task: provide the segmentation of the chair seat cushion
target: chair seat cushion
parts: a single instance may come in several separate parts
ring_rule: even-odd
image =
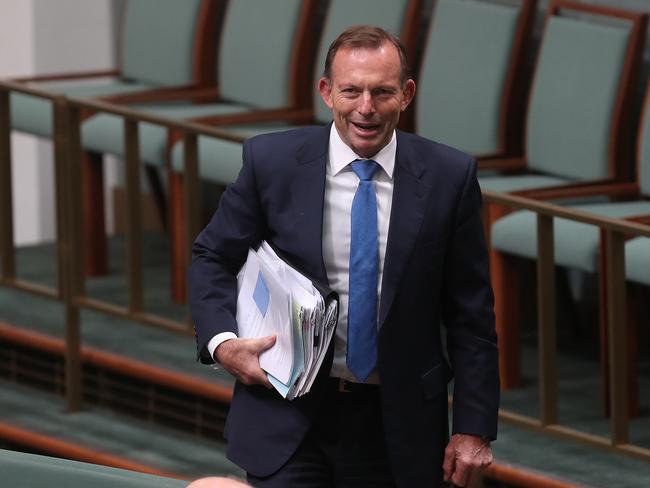
[[[82,147],[86,150],[103,153],[107,153],[123,157],[124,149],[123,118],[108,114],[99,114],[84,122],[82,126]],[[207,115],[215,115],[245,112],[250,109],[241,105],[227,104],[213,104],[199,105],[177,104],[166,104],[158,105],[148,104],[146,105],[133,105],[129,107],[164,117],[179,119],[189,118]],[[167,129],[160,125],[148,123],[139,123],[140,158],[143,163],[162,167],[165,163],[165,153],[167,145]]]
[[[570,183],[570,180],[558,177],[543,175],[531,175],[491,175],[482,177],[479,174],[479,183],[481,188],[494,191],[507,192],[555,186]]]
[[[555,218],[554,224],[555,261],[557,265],[579,269],[589,272],[596,272],[598,268],[598,261],[600,241],[600,233],[598,227],[565,219]],[[495,250],[522,257],[537,259],[537,239],[536,214],[529,211],[518,211],[501,218],[492,226],[491,233],[492,246]],[[594,203],[578,205],[571,205],[570,208],[609,217],[624,217],[636,215],[650,214],[650,202],[644,201],[632,202]]]
[[[11,451],[0,450],[0,472],[2,473],[3,485],[18,488],[24,488],[40,486],[53,486],[71,488],[92,486],[96,488],[180,488],[188,484],[184,481],[119,469],[79,462]]]
[[[11,111],[11,124],[14,129],[42,137],[51,137],[53,132],[52,111],[52,103],[47,99],[13,92],[10,97]],[[117,80],[108,82],[88,83],[49,84],[42,86],[45,90],[73,97],[79,97],[84,98],[119,94],[149,89],[153,86]]]
[[[628,241],[625,246],[626,272],[626,278],[632,281],[650,286],[650,238],[640,237]]]
[[[242,144],[211,137],[199,137],[198,142],[199,164],[199,178],[223,184],[228,184],[235,181],[242,166]],[[248,137],[265,133],[277,132],[289,129],[293,126],[276,124],[266,124],[262,125],[251,125],[228,127],[229,132]],[[172,162],[172,168],[176,171],[184,171],[183,161],[184,147],[182,140],[173,147],[171,156]]]

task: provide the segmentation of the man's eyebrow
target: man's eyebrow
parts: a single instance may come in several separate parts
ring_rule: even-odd
[[[381,85],[374,88],[373,87],[373,91],[380,91],[393,92],[397,92],[399,88],[393,85]]]

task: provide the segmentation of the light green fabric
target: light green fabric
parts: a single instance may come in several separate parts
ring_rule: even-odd
[[[192,68],[195,31],[201,0],[127,0],[121,47],[121,69],[124,77],[158,85],[182,85],[192,83]]]
[[[117,116],[105,114],[99,114],[87,120],[82,126],[82,147],[86,150],[102,153],[112,154],[122,157],[124,153],[123,119]],[[133,108],[145,110],[161,116],[179,119],[204,115],[213,115],[226,114],[246,111],[246,108],[238,105],[230,104],[190,105],[157,105],[135,106]],[[165,162],[165,154],[167,142],[167,130],[163,126],[147,123],[139,123],[140,160],[145,163],[162,167]]]
[[[408,0],[331,0],[324,25],[315,66],[315,80],[319,79],[323,72],[327,51],[330,45],[339,34],[348,27],[359,24],[375,25],[383,28],[393,34],[399,36],[403,25]],[[318,123],[329,123],[332,119],[331,113],[315,89],[314,100],[315,118]]]
[[[541,175],[531,175],[497,176],[491,175],[483,176],[479,175],[479,183],[481,188],[494,191],[507,192],[541,188],[559,185],[564,185],[571,182],[565,179],[551,176]]]
[[[625,246],[626,272],[626,277],[631,281],[647,285],[650,285],[650,239],[644,237],[640,237],[628,241]]]
[[[242,144],[210,137],[199,137],[198,151],[199,155],[199,176],[203,179],[223,184],[228,184],[235,181],[242,166]],[[285,125],[266,124],[262,125],[251,125],[235,127],[229,127],[227,131],[248,137],[261,134],[286,130],[293,127]],[[184,171],[183,157],[184,145],[180,141],[172,148],[172,166],[175,171]]]
[[[564,219],[554,219],[555,260],[558,265],[579,269],[589,272],[597,272],[600,240],[599,228],[594,226]],[[528,211],[517,211],[500,219],[492,226],[491,233],[492,247],[499,251],[518,256],[533,259],[537,257],[537,243],[536,214]],[[650,202],[622,202],[576,205],[572,205],[571,208],[603,216],[614,217],[623,217],[646,214],[650,213]]]
[[[527,124],[527,145],[529,166],[533,169],[552,174],[582,180],[608,177],[608,163],[609,131],[629,34],[629,26],[613,26],[597,24],[582,20],[553,16],[546,25],[533,86]]]
[[[639,160],[639,174],[640,190],[643,195],[650,196],[650,97],[646,97],[646,105],[644,108],[644,118],[641,122],[641,130],[639,135],[640,141],[638,158]]]
[[[41,98],[13,92],[10,96],[11,112],[11,124],[13,129],[43,137],[51,137],[53,132],[52,111],[51,101]],[[89,97],[123,93],[147,89],[152,86],[139,83],[131,83],[119,81],[101,83],[81,84],[77,83],[64,85],[60,84],[48,84],[47,89],[52,92],[80,97]]]
[[[495,153],[499,148],[499,130],[500,108],[508,68],[510,64],[513,40],[519,14],[518,8],[479,1],[438,0],[425,49],[424,59],[418,82],[418,92],[416,100],[416,131],[421,135],[452,146],[474,155]]]
[[[119,469],[37,455],[23,453],[4,450],[0,450],[0,470],[3,486],[15,488],[52,487],[65,488],[86,488],[90,486],[97,488],[179,488],[187,486],[187,482],[179,480],[145,474]]]
[[[251,105],[261,108],[285,107],[290,102],[288,93],[291,57],[302,4],[301,0],[276,0],[270,1],[248,0],[236,0],[228,3],[219,53],[219,66],[218,70],[220,94],[223,99]]]

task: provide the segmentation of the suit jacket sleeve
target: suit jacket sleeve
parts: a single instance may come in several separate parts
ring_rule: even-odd
[[[264,232],[265,220],[260,204],[250,140],[243,146],[243,166],[236,182],[227,188],[220,201],[218,209],[210,222],[197,238],[192,249],[192,262],[188,271],[188,284],[189,302],[197,339],[197,346],[200,362],[207,363],[214,362],[207,351],[206,346],[210,339],[220,332],[237,332],[236,314],[237,288],[236,275],[246,259],[248,249],[258,244]]]
[[[463,189],[456,210],[455,220],[450,238],[448,259],[444,270],[443,322],[447,328],[447,348],[454,372],[453,424],[452,432],[478,435],[496,439],[499,398],[498,356],[493,307],[493,296],[490,282],[487,249],[481,216],[481,194],[476,175],[476,163],[473,159],[468,166]]]

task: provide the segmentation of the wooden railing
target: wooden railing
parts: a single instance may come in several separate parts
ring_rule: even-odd
[[[205,126],[154,116],[124,107],[95,100],[74,100],[19,83],[4,81],[0,83],[0,285],[15,288],[41,296],[62,301],[65,307],[66,343],[66,388],[67,406],[70,411],[79,410],[82,401],[81,364],[81,329],[80,310],[85,309],[96,310],[119,318],[131,320],[183,334],[193,335],[193,326],[188,313],[184,321],[173,320],[163,315],[144,312],[143,301],[142,231],[140,205],[140,173],[138,125],[144,122],[155,124],[183,135],[184,149],[184,179],[187,262],[189,264],[191,244],[200,230],[200,188],[198,172],[198,136],[210,136],[242,143],[242,137]],[[128,296],[128,306],[120,306],[87,294],[83,267],[84,239],[82,228],[81,112],[112,114],[122,118],[124,126],[124,154],[127,212],[126,238],[127,244],[126,261]],[[16,275],[11,176],[11,149],[10,96],[12,92],[38,97],[51,102],[53,109],[53,142],[55,161],[55,187],[57,230],[58,281],[56,288],[19,279]]]
[[[601,216],[545,202],[508,194],[484,190],[483,196],[486,203],[535,212],[537,219],[537,311],[539,355],[538,360],[539,380],[539,418],[533,418],[504,410],[500,411],[500,418],[514,423],[638,457],[650,461],[650,449],[629,444],[628,373],[625,355],[629,339],[626,318],[625,236],[639,236],[650,237],[650,226],[629,221]],[[586,433],[559,424],[557,412],[558,400],[557,395],[556,342],[557,328],[554,272],[555,268],[553,218],[566,219],[599,227],[605,235],[605,254],[607,283],[606,298],[608,342],[611,426],[609,438]]]
[[[0,285],[8,286],[49,298],[63,299],[64,279],[63,244],[66,236],[65,223],[65,214],[67,207],[64,202],[65,198],[65,179],[67,160],[65,139],[67,130],[63,123],[68,106],[65,97],[35,89],[19,83],[0,82]],[[16,270],[13,216],[13,208],[11,132],[10,111],[10,92],[36,96],[52,104],[54,152],[56,216],[57,256],[57,286],[53,288],[39,283],[27,281],[17,277]]]

